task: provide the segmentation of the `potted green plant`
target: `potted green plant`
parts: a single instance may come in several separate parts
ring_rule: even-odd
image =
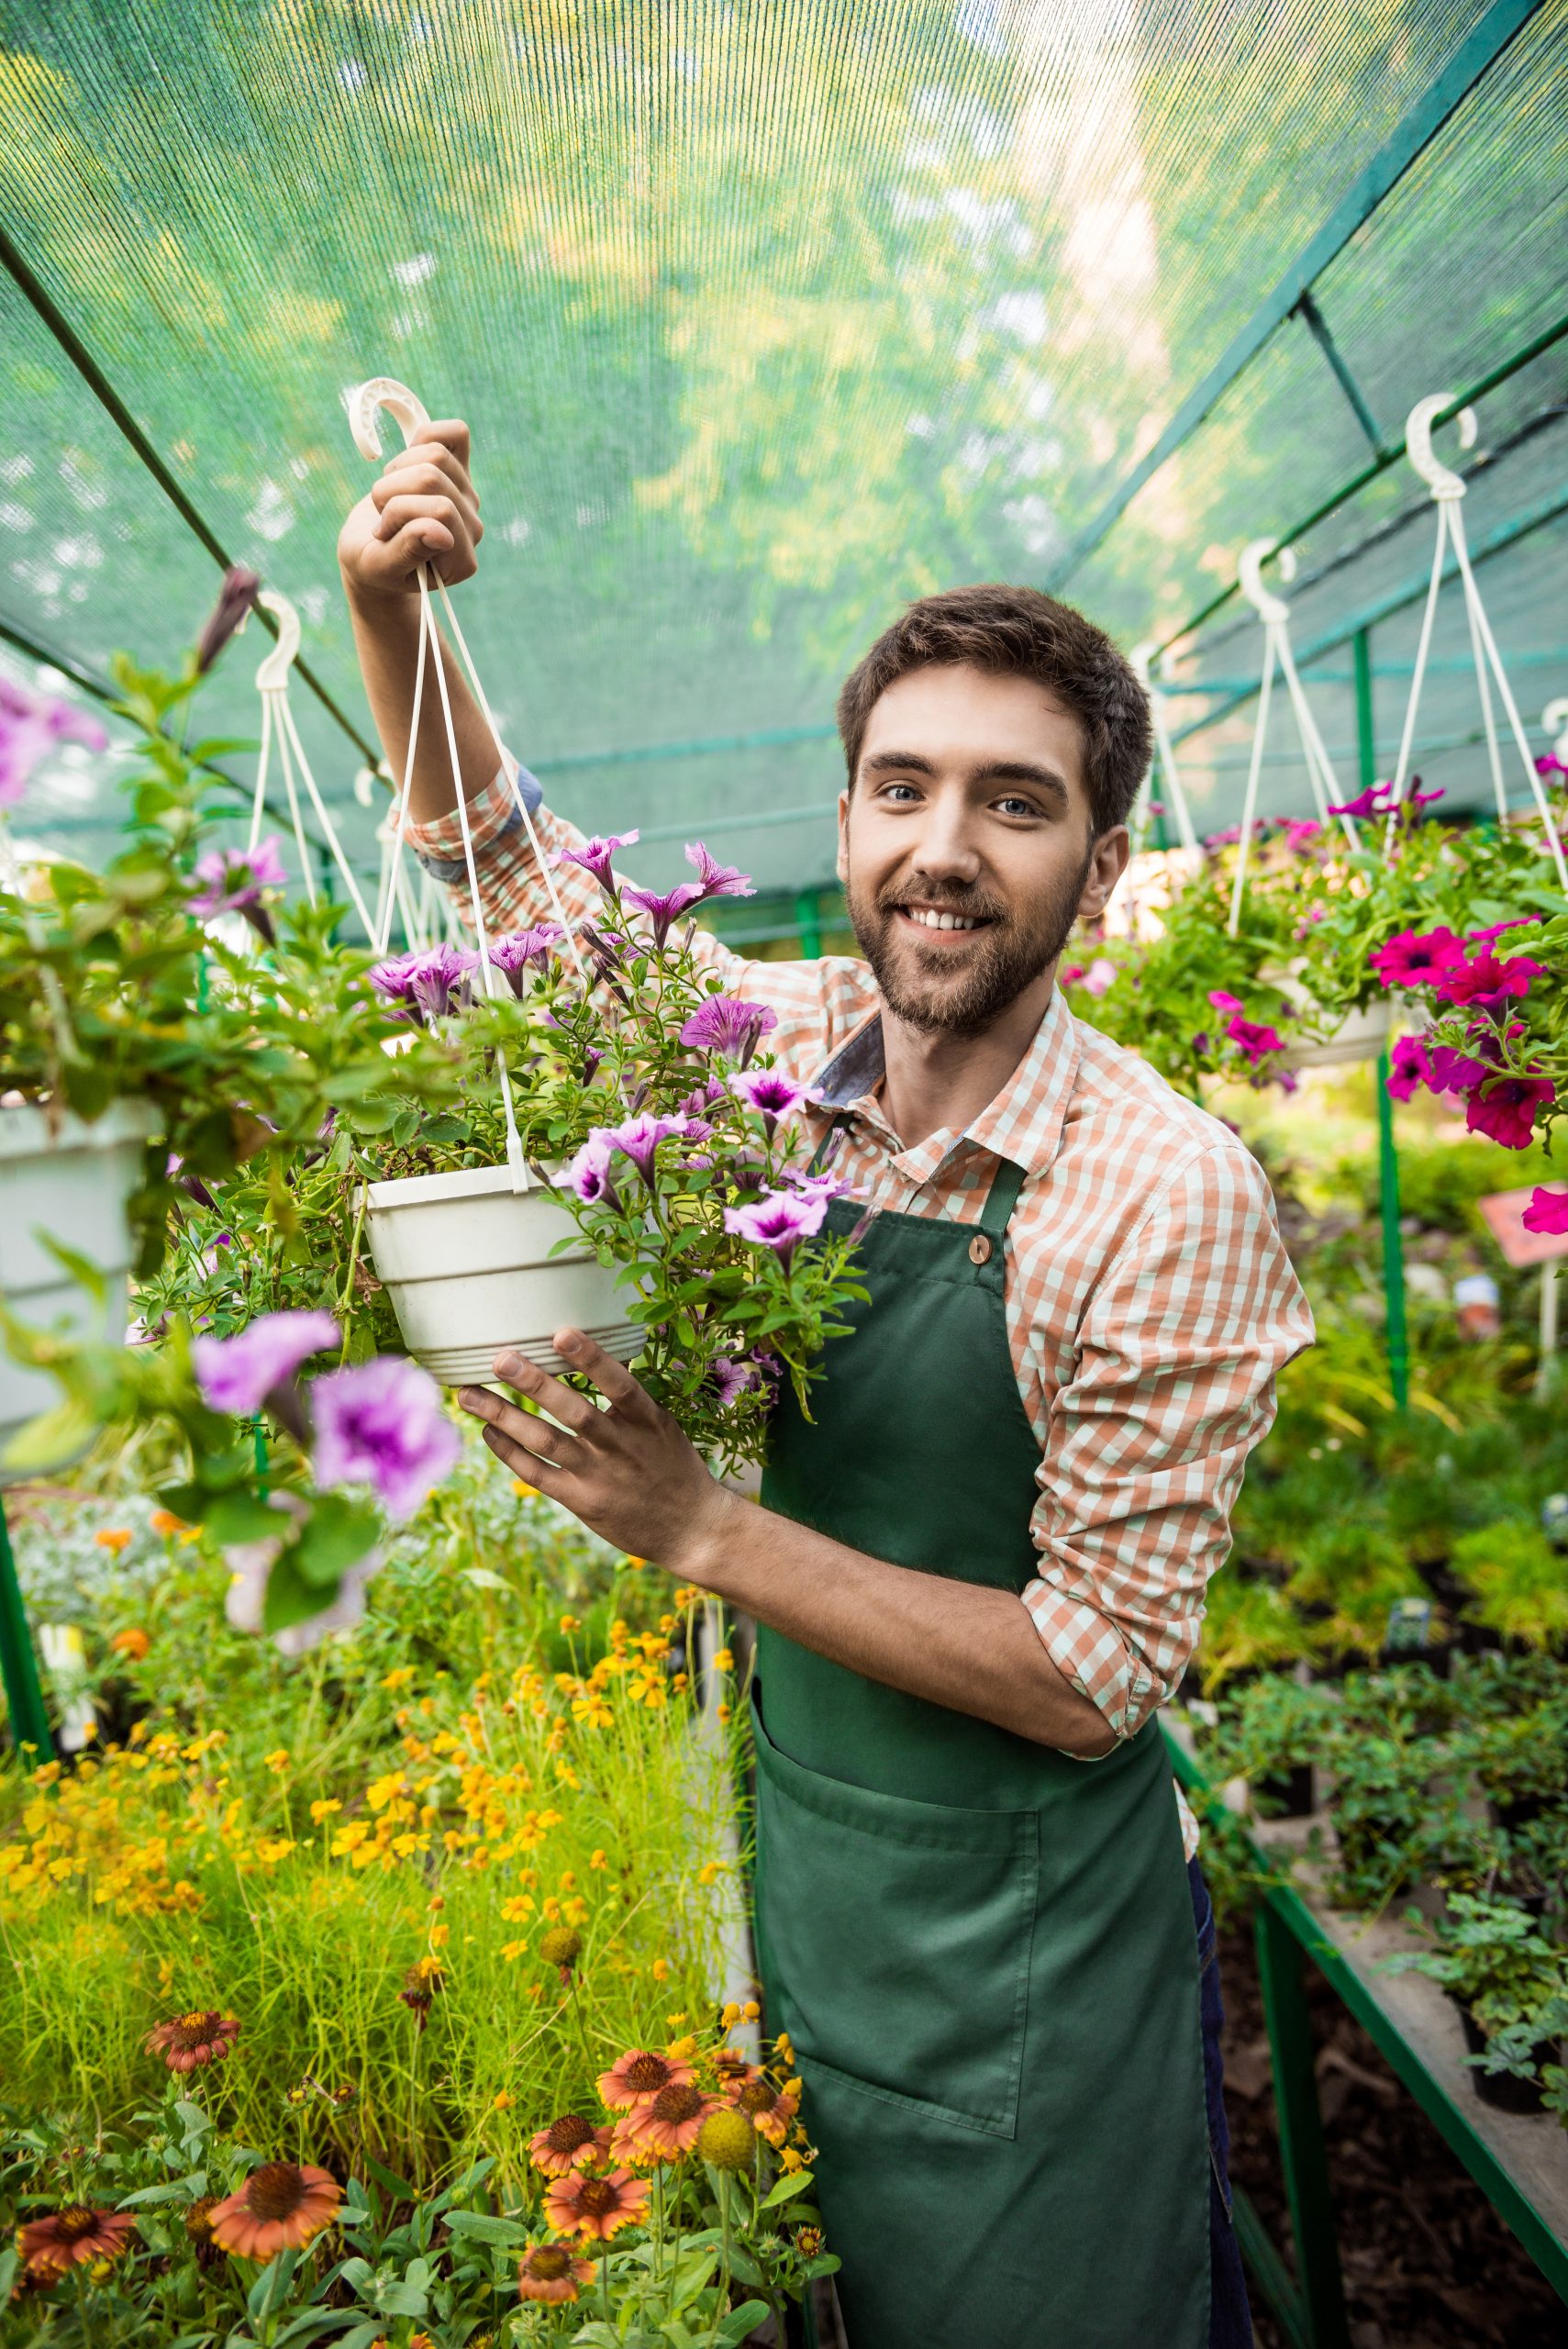
[[[1451,1576],[1472,1597],[1464,1611],[1468,1619],[1508,1642],[1540,1650],[1558,1646],[1568,1633],[1568,1561],[1554,1548],[1537,1523],[1522,1519],[1505,1519],[1462,1534],[1454,1543],[1447,1566]]]
[[[1430,1952],[1403,1954],[1386,1962],[1390,1971],[1417,1971],[1440,1983],[1458,2007],[1478,2096],[1500,2109],[1518,2112],[1539,2111],[1542,2104],[1540,2071],[1556,2058],[1568,2018],[1568,1958],[1561,1946],[1545,1936],[1523,1909],[1514,1902],[1455,1892],[1442,1918],[1429,1930],[1437,1946]]]

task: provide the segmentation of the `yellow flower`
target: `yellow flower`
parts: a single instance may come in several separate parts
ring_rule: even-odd
[[[716,1651],[713,1659],[714,1668],[721,1672],[731,1672],[734,1668],[734,1658],[731,1651],[726,1646]]]
[[[506,2110],[511,2108],[514,2100],[510,2093],[503,2089],[497,2092],[493,2099],[493,2109],[499,2110]]]
[[[683,2062],[687,2061],[696,2054],[697,2041],[694,2035],[685,2035],[673,2042],[667,2047],[666,2054],[671,2059]]]
[[[559,1629],[562,1634],[569,1635],[582,1629],[581,1620],[569,1613],[563,1613],[559,1620]]]
[[[330,1856],[339,1856],[355,1854],[366,1841],[370,1832],[369,1825],[362,1821],[350,1821],[336,1831],[330,1846]]]
[[[761,2018],[761,2006],[755,1999],[746,2001],[741,2010],[743,2019],[747,2021],[755,2021]]]
[[[627,1555],[623,1562],[626,1568],[631,1571],[639,1571],[645,1568],[648,1563],[646,1559],[639,1556]]]
[[[500,1913],[505,1921],[523,1921],[534,1911],[536,1904],[531,1897],[526,1894],[508,1898],[503,1905]]]
[[[257,1857],[268,1865],[273,1865],[286,1857],[296,1846],[294,1839],[284,1837],[260,1840],[256,1847]]]
[[[667,2027],[673,2030],[678,2030],[689,2021],[688,2014],[684,2010],[666,2015]]]
[[[590,1870],[598,1871],[606,1869],[607,1865],[606,1853],[601,1848],[597,1848],[591,1854],[588,1864]]]
[[[513,1481],[513,1491],[519,1497],[526,1498],[539,1497],[538,1488],[522,1479],[515,1477]]]
[[[500,1953],[505,1962],[511,1963],[527,1954],[529,1945],[527,1940],[513,1940],[503,1944]]]
[[[116,1527],[99,1529],[93,1537],[95,1544],[108,1551],[117,1557],[128,1546],[134,1538],[133,1532],[130,1529]]]
[[[406,1775],[401,1770],[397,1770],[372,1782],[366,1790],[366,1798],[373,1811],[380,1811],[406,1791]]]
[[[415,1677],[415,1667],[407,1665],[392,1669],[384,1676],[380,1684],[384,1689],[395,1692],[407,1687]]]
[[[787,2172],[797,2172],[805,2166],[801,2154],[793,2148],[786,2146],[780,2158],[783,2168]]]
[[[731,1718],[732,1709],[728,1703],[721,1703],[716,1709],[717,1718],[721,1725],[728,1725]]]
[[[279,1748],[272,1751],[263,1757],[263,1766],[275,1775],[281,1776],[288,1770],[292,1758],[288,1749]]]
[[[728,1864],[710,1862],[703,1865],[698,1872],[698,1881],[705,1886],[711,1886],[721,1874],[728,1873]]]
[[[332,1814],[341,1809],[341,1802],[334,1798],[322,1798],[312,1802],[309,1807],[309,1815],[313,1822],[320,1823]]]
[[[434,1924],[429,1929],[429,1939],[433,1948],[444,1946],[450,1940],[450,1927],[442,1920]]]
[[[741,2009],[739,2003],[728,2002],[721,2010],[720,2022],[721,2030],[727,2032],[741,2019]]]
[[[662,1983],[668,1979],[671,1970],[669,1964],[662,1957],[654,1961],[651,1969],[654,1982]]]

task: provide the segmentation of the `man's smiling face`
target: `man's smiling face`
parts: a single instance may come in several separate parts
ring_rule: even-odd
[[[890,1011],[923,1031],[978,1034],[1055,964],[1078,917],[1102,911],[1126,859],[1126,832],[1120,826],[1095,840],[1083,773],[1084,738],[1080,723],[1046,688],[1028,679],[955,664],[917,669],[884,690],[870,711],[851,791],[841,796],[839,865],[853,927]]]

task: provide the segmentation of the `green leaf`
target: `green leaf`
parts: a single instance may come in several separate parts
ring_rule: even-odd
[[[84,1397],[72,1397],[27,1423],[14,1435],[0,1456],[6,1468],[35,1474],[65,1464],[88,1445],[97,1429],[97,1416]]]
[[[808,2171],[780,2178],[758,2207],[764,2210],[782,2205],[811,2188],[815,2180]]]
[[[530,2240],[528,2229],[510,2220],[478,2212],[467,2211],[451,2211],[447,2214],[445,2224],[453,2234],[472,2235],[483,2241],[512,2247],[523,2245]]]
[[[717,2330],[717,2341],[730,2349],[744,2340],[770,2313],[765,2301],[751,2299],[730,2311]]]
[[[275,1561],[269,1575],[262,1613],[262,1628],[270,1634],[311,1620],[331,1601],[320,1586],[306,1582],[295,1567],[293,1551],[285,1550]]]
[[[249,1491],[224,1492],[207,1504],[201,1520],[206,1530],[221,1546],[282,1539],[288,1528],[288,1518]]]
[[[400,2201],[417,2202],[418,2195],[415,2188],[368,2154],[361,2153],[361,2161],[369,2176],[387,2193],[395,2203]]]
[[[288,1553],[298,1575],[316,1587],[335,1586],[349,1567],[357,1563],[373,1545],[380,1530],[380,1520],[373,1508],[334,1493],[317,1497],[312,1504],[310,1517]]]
[[[100,1309],[106,1306],[108,1293],[106,1278],[102,1269],[83,1254],[70,1248],[40,1227],[35,1227],[34,1237],[75,1284],[84,1291]]]

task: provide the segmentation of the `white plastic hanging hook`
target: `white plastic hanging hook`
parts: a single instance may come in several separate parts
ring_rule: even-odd
[[[1550,702],[1542,712],[1542,727],[1549,736],[1554,736],[1551,753],[1560,759],[1568,760],[1568,696],[1560,696]]]
[[[400,428],[406,446],[411,444],[429,422],[428,413],[416,394],[395,379],[379,376],[357,385],[348,396],[348,412],[350,432],[361,455],[371,462],[383,456],[383,449],[378,412],[384,407]]]
[[[291,602],[278,592],[269,589],[261,591],[256,599],[259,606],[272,616],[278,625],[278,639],[258,667],[254,683],[261,693],[286,691],[290,668],[298,655],[301,640],[301,628],[298,613]]]
[[[1416,404],[1407,417],[1406,446],[1409,462],[1429,486],[1435,500],[1456,501],[1465,496],[1465,484],[1460,475],[1436,457],[1432,446],[1432,433],[1436,418],[1451,406],[1452,395],[1445,393],[1427,396]],[[1461,449],[1467,451],[1474,446],[1478,433],[1478,422],[1473,409],[1468,406],[1461,410],[1457,419]]]
[[[1284,600],[1263,584],[1261,565],[1277,552],[1279,571],[1287,584],[1295,578],[1297,562],[1291,547],[1279,548],[1277,540],[1262,537],[1248,543],[1238,560],[1238,579],[1240,591],[1266,624],[1278,624],[1288,620],[1289,607]]]

